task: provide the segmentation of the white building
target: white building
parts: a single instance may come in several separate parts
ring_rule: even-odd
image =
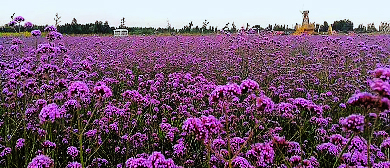
[[[128,36],[128,30],[126,29],[118,29],[114,30],[114,36]]]

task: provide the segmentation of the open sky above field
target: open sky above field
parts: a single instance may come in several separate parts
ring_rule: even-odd
[[[203,21],[206,19],[210,22],[209,25],[216,26],[220,29],[228,22],[234,22],[237,27],[245,26],[247,22],[252,26],[258,24],[265,28],[270,24],[285,24],[291,27],[296,23],[300,24],[302,21],[302,16],[299,11],[309,10],[310,22],[320,23],[321,24],[325,21],[332,24],[334,20],[349,19],[353,22],[355,27],[362,23],[365,25],[374,22],[376,27],[383,21],[390,21],[390,10],[387,9],[390,5],[390,1],[380,0],[363,1],[361,0],[348,0],[344,1],[340,0],[315,1],[311,0],[276,0],[278,1],[248,0],[235,1],[229,0],[218,0],[214,1],[210,0],[185,1],[177,0],[150,0],[146,1],[138,0],[117,0],[113,1],[89,0],[69,0],[65,1],[51,0],[29,0],[7,1],[3,0],[0,4],[0,25],[4,25],[10,21],[10,17],[14,12],[16,16],[23,16],[26,20],[39,25],[54,24],[54,17],[57,12],[61,17],[61,24],[70,23],[74,17],[81,23],[91,23],[97,20],[102,21],[108,21],[111,26],[119,26],[121,17],[125,17],[125,26],[136,27],[166,27],[168,22],[176,28],[181,28],[192,20],[194,25],[201,26]]]

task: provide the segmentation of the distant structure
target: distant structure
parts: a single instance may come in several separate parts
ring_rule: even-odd
[[[308,10],[306,11],[300,12],[303,14],[303,18],[302,25],[309,25],[309,15],[308,17],[309,11]]]
[[[295,33],[294,33],[295,35],[306,34],[313,34],[314,32],[315,27],[314,23],[310,23],[309,20],[309,10],[307,10],[300,13],[303,15],[303,20],[301,25],[296,25],[295,29],[296,29]]]
[[[332,26],[330,24],[328,27],[328,34],[331,35],[333,34]]]
[[[118,29],[114,30],[114,36],[117,37],[123,37],[128,36],[128,30],[126,29]]]

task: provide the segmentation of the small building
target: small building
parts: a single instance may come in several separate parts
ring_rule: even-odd
[[[114,30],[114,36],[122,37],[127,36],[128,36],[128,30],[126,29],[118,29]]]

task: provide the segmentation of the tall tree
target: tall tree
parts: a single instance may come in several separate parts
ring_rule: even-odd
[[[354,32],[361,33],[365,33],[367,30],[366,26],[362,25],[364,24],[359,24],[357,28],[354,29]]]
[[[228,32],[229,30],[229,28],[228,27],[230,23],[229,22],[227,23],[226,24],[222,29],[222,30],[226,31],[226,28]]]
[[[274,30],[271,28],[273,28],[271,24],[270,23],[266,29],[268,31]]]
[[[112,31],[109,25],[108,21],[105,21],[103,27],[103,33],[105,34],[112,33]]]
[[[188,32],[192,32],[191,31],[193,24],[193,23],[192,20],[189,24],[188,28],[189,28]]]
[[[77,25],[78,23],[77,24],[77,19],[75,18],[73,18],[71,24],[72,25]]]
[[[54,19],[56,28],[58,28],[58,24],[62,21],[60,21],[61,18],[57,12]]]
[[[170,23],[168,19],[167,22],[167,28],[168,32],[170,32],[172,28]]]
[[[259,31],[265,29],[263,28],[259,25],[254,25],[252,28],[257,31],[257,33],[261,32]]]
[[[345,20],[334,21],[333,25],[332,26],[333,30],[338,31],[346,32],[351,31],[353,31],[353,22],[347,19],[343,19]]]
[[[206,33],[205,32],[207,29],[207,25],[210,23],[205,19],[204,23],[203,21],[202,29],[202,33]]]
[[[230,33],[235,33],[237,30],[235,23],[233,21],[232,26],[232,27],[230,31],[232,32]]]
[[[319,32],[320,28],[320,24],[316,24],[315,27],[315,31],[314,29],[315,32]]]
[[[326,21],[324,21],[323,25],[320,26],[320,32],[327,32],[329,28],[328,22]]]
[[[71,23],[70,26],[71,28],[69,29],[71,29],[69,33],[74,34],[81,34],[82,31],[80,26],[77,22],[77,19],[75,18],[73,18]]]
[[[126,28],[125,24],[125,20],[124,16],[121,20],[121,24],[120,24],[119,28]]]
[[[371,23],[367,25],[367,32],[376,32],[377,30],[374,24],[375,23]]]

